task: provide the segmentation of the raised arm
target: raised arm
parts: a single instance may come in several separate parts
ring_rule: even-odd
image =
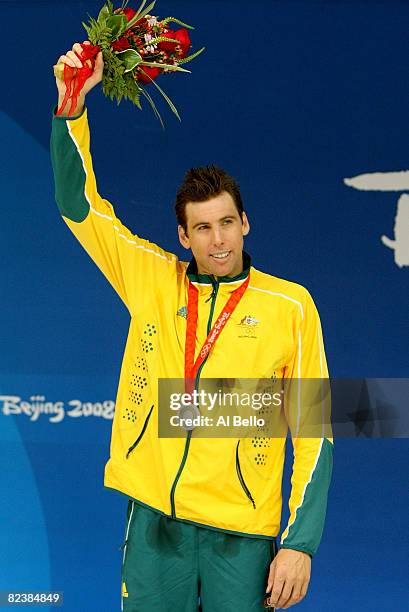
[[[53,118],[51,141],[51,152],[55,183],[55,195],[58,206],[64,221],[115,289],[132,314],[136,311],[141,300],[149,297],[147,290],[159,286],[176,275],[177,258],[154,244],[131,233],[116,216],[112,205],[99,195],[93,169],[90,148],[90,135],[85,104],[85,96],[102,78],[103,64],[102,55],[98,54],[96,60],[94,72],[86,82],[78,100],[73,117],[67,117],[68,110]],[[75,52],[80,53],[81,47],[77,42],[71,50],[59,58],[59,62],[65,63],[73,67],[81,67],[82,63]],[[59,106],[64,97],[65,89],[64,82],[57,78],[56,82],[58,91]]]

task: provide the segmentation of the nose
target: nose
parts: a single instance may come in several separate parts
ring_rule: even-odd
[[[215,247],[220,247],[224,244],[224,240],[221,229],[219,228],[214,228],[213,230],[212,237],[212,241]]]

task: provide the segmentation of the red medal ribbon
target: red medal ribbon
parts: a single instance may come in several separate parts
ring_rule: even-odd
[[[72,116],[76,107],[78,97],[86,81],[93,73],[95,65],[95,58],[100,50],[99,46],[95,46],[90,44],[82,44],[82,50],[81,54],[76,52],[76,54],[82,61],[84,65],[80,68],[74,68],[65,64],[64,67],[64,82],[66,86],[66,92],[62,103],[56,114],[60,115],[63,111],[68,101],[71,100],[71,103],[69,111],[69,116]]]
[[[194,286],[192,282],[189,282],[186,337],[185,346],[185,392],[190,394],[194,390],[195,384],[195,378],[200,367],[212,349],[228,320],[236,308],[249,284],[250,276],[248,275],[246,279],[231,295],[208,335],[195,361],[194,357],[195,353],[196,337],[198,314],[198,289]]]

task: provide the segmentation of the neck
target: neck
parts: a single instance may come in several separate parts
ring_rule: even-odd
[[[210,276],[217,280],[217,278],[221,278],[225,277],[229,278],[233,278],[237,276],[243,272],[243,266],[241,266],[240,269],[233,272],[224,276],[217,277],[217,276],[206,271],[206,270],[199,267],[197,273],[201,275],[205,275]]]
[[[247,274],[251,266],[251,260],[249,255],[243,250],[239,264],[241,264],[228,274],[224,275],[217,275],[213,272],[199,264],[194,257],[189,264],[187,270],[188,277],[201,276],[204,282],[208,282],[205,277],[210,280],[210,278],[220,281],[220,279],[234,279],[237,277],[242,277]]]
[[[243,255],[240,260],[240,266],[239,266],[230,273],[225,275],[222,275],[219,277],[212,273],[207,271],[199,265],[198,266],[197,268],[198,274],[211,276],[212,277],[216,280],[218,279],[216,278],[233,278],[237,276],[242,273],[244,269],[243,260]]]

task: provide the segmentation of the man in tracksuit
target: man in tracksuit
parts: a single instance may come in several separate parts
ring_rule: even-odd
[[[57,202],[64,221],[110,282],[129,310],[131,321],[119,382],[109,459],[105,472],[105,486],[123,493],[129,498],[122,569],[122,609],[131,612],[156,610],[197,611],[199,596],[202,612],[262,611],[264,593],[270,593],[271,605],[286,609],[305,597],[310,577],[311,561],[321,539],[332,467],[332,438],[299,436],[298,425],[306,419],[302,402],[291,430],[294,455],[289,522],[281,535],[279,552],[274,545],[281,526],[281,488],[286,436],[213,439],[198,437],[193,429],[178,438],[158,437],[158,379],[193,379],[197,389],[202,379],[323,379],[328,377],[319,317],[311,296],[304,287],[261,272],[251,266],[250,258],[243,250],[243,239],[250,229],[236,182],[224,172],[214,166],[189,170],[177,196],[176,209],[180,243],[194,254],[189,264],[129,231],[115,215],[112,205],[99,195],[92,166],[85,94],[101,80],[104,61],[99,53],[93,74],[86,82],[73,117],[54,116],[51,146]],[[80,68],[80,48],[77,44],[58,61]],[[65,92],[64,82],[57,80],[60,104]]]

